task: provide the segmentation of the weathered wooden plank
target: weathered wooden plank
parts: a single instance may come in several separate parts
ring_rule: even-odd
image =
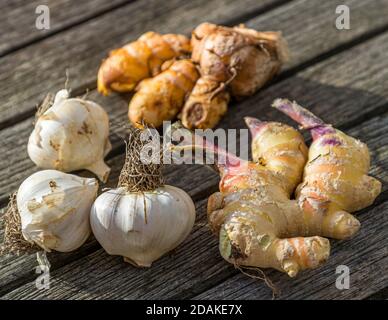
[[[287,96],[295,99],[300,97],[302,93],[310,91],[312,95],[308,95],[301,101],[317,108],[313,110],[322,110],[329,115],[328,120],[343,118],[341,114],[331,111],[336,104],[346,120],[354,119],[373,109],[382,105],[385,101],[386,90],[382,84],[386,76],[386,60],[384,56],[385,37],[380,39],[362,46],[352,54],[341,55],[342,59],[334,68],[332,65],[337,56],[325,63],[319,64],[316,69],[312,68],[296,77],[280,83],[267,90],[263,90],[253,97],[238,104],[237,108],[232,103],[229,113],[220,125],[225,128],[243,127],[242,119],[243,115],[254,115],[261,116],[268,113],[268,106],[274,97]],[[29,135],[28,122],[32,123],[32,118],[6,130],[0,132],[0,150],[2,155],[0,177],[0,201],[8,197],[9,193],[17,187],[21,180],[36,170],[26,156],[25,145]],[[318,13],[324,10],[315,4],[302,2],[296,2],[295,7],[291,7],[276,20],[276,16],[272,16],[272,12],[265,14],[263,18],[255,19],[255,25],[252,21],[248,23],[257,28],[262,24],[267,23],[267,27],[271,28],[270,22],[275,29],[277,24],[283,21],[290,21],[298,13],[301,20],[308,20],[313,9]],[[110,115],[113,127],[113,133],[127,118],[126,113],[127,101],[125,96],[115,95],[105,98],[93,91],[90,97],[105,106]],[[309,54],[302,59],[302,52],[314,45],[316,52],[322,44],[314,40],[316,36],[315,32],[309,32],[302,38],[306,39],[304,45],[296,46],[292,51],[300,57],[300,62],[311,59],[312,48],[308,50]],[[357,58],[362,52],[362,59],[358,58],[360,70],[355,69],[352,64],[353,54]],[[288,33],[288,37],[294,38],[299,33],[299,29],[294,30],[293,34],[284,26]],[[352,98],[357,95],[357,109],[352,102]],[[275,119],[279,117],[279,113],[273,112],[269,115]],[[326,99],[319,102],[315,97],[321,97],[324,93]],[[368,89],[370,93],[362,91],[368,81]],[[347,86],[355,89],[336,88],[337,86]],[[369,71],[374,72],[374,77],[369,79]],[[339,94],[344,98],[339,101],[335,100]],[[367,65],[363,59],[369,59],[371,66]],[[271,14],[270,20],[265,18],[266,14]],[[322,22],[316,32],[322,29]],[[368,104],[368,108],[363,108],[364,104]],[[322,2],[325,8],[327,2]],[[305,17],[304,12],[309,12]],[[291,16],[288,20],[287,13]],[[338,44],[334,38],[333,42]],[[293,24],[289,22],[291,28]]]
[[[95,88],[96,74],[100,63],[110,50],[137,38],[141,34],[150,30],[155,30],[162,33],[171,32],[188,34],[193,27],[205,20],[221,22],[232,17],[244,16],[252,12],[257,12],[271,4],[282,3],[287,0],[265,0],[261,1],[249,0],[245,1],[244,5],[232,0],[211,1],[203,0],[186,1],[182,0],[174,0],[166,1],[151,0],[147,1],[137,1],[48,38],[30,46],[25,50],[21,50],[8,55],[0,59],[0,81],[2,88],[0,95],[1,104],[0,127],[12,124],[16,119],[25,118],[27,113],[31,115],[37,102],[44,97],[48,90],[56,91],[63,86],[65,79],[65,68],[69,69],[71,87],[80,91],[88,87]]]
[[[332,255],[328,265],[323,268],[309,272],[294,281],[287,281],[287,277],[281,275],[275,272],[268,273],[275,283],[284,293],[280,298],[318,298],[322,299],[341,298],[365,298],[388,285],[386,276],[387,270],[387,261],[388,249],[385,228],[380,226],[388,223],[388,201],[374,208],[367,208],[358,214],[362,225],[360,233],[353,240],[338,242],[332,241],[333,245]],[[347,133],[360,139],[368,144],[371,152],[372,165],[370,173],[382,182],[385,195],[380,197],[387,199],[388,177],[388,138],[386,132],[388,125],[388,113],[383,114],[346,131]],[[198,300],[208,297],[223,299],[268,299],[272,297],[268,290],[263,290],[257,282],[238,274],[215,287],[197,296]],[[349,290],[340,291],[335,289],[335,269],[338,264],[345,264],[351,268],[353,284]]]
[[[212,277],[220,266],[217,266],[217,246],[215,240],[208,235],[208,230],[201,225],[205,223],[204,208],[204,200],[199,205],[200,213],[193,231],[188,238],[177,250],[172,256],[166,256],[158,261],[149,269],[139,269],[122,262],[122,258],[110,256],[104,253],[102,248],[86,258],[89,264],[80,266],[77,262],[65,266],[62,275],[68,279],[58,277],[53,275],[50,286],[58,289],[56,297],[62,299],[72,299],[75,295],[87,299],[96,299],[117,297],[124,288],[112,286],[108,284],[120,274],[121,282],[126,288],[127,298],[141,298],[158,287],[167,294],[171,294],[170,290],[174,287],[178,290],[191,288],[190,279],[195,278],[199,280]],[[199,263],[194,263],[197,256],[209,258]],[[18,298],[13,292],[1,298]],[[73,271],[77,271],[79,277],[72,279]],[[162,287],[157,279],[166,279]],[[28,291],[35,291],[30,287],[34,284],[28,284]],[[96,286],[90,287],[91,283],[95,282]],[[220,268],[227,268],[226,263]]]
[[[384,101],[384,97],[376,98],[378,99],[374,98],[374,94],[370,95],[372,96],[367,96],[362,99],[360,104],[357,104],[357,108],[353,110],[357,110],[363,107],[364,107],[364,103],[367,99],[368,101],[366,102],[375,103],[376,103],[377,107],[381,107],[383,105],[381,101]],[[321,99],[326,99],[329,97],[325,97],[325,94],[334,93],[337,98],[332,101],[335,103],[340,103],[340,107],[342,102],[339,94],[340,94],[343,89],[338,89],[337,91],[325,90],[319,89],[319,90],[315,92],[313,90],[313,93],[317,93],[321,94]],[[379,86],[376,84],[380,81],[379,85],[382,86],[383,82],[384,84],[384,80],[385,74],[381,74],[382,78],[377,78],[372,81],[372,85],[377,86]],[[124,108],[119,111],[123,114],[119,117],[122,119],[126,119],[126,104],[123,100],[122,103],[123,107]],[[272,118],[272,113],[267,113],[266,109],[270,110],[266,107],[268,106],[263,104],[264,111],[258,110],[254,112],[258,112],[254,114],[262,113],[266,114],[267,117],[271,116]],[[345,78],[341,78],[339,79],[343,82],[341,84],[345,86],[349,84],[349,85],[353,85],[353,84],[350,80]],[[331,79],[328,84],[327,82],[324,87],[328,86],[330,90],[331,85],[335,85],[335,78],[329,78]],[[311,90],[313,86],[314,87],[318,86],[320,85],[316,83],[314,84],[310,84],[309,90]],[[329,109],[324,112],[329,114],[326,116],[330,116],[333,112],[333,111]],[[360,87],[361,88],[366,89],[370,90],[369,89],[365,84]],[[305,97],[309,96],[307,91],[304,95],[300,94],[300,96]],[[364,61],[365,56],[361,56],[359,61]],[[337,120],[332,123],[337,123],[337,121],[341,119],[334,119],[335,117],[333,114],[332,116],[334,120]],[[354,77],[354,73],[350,73],[348,78]],[[231,128],[232,127],[238,126],[240,124],[232,124]],[[375,91],[375,88],[370,89],[375,92],[379,93],[381,91]],[[366,44],[370,45],[375,43],[374,42],[369,42]],[[329,67],[334,68],[338,67],[334,65],[332,65]],[[350,60],[349,59],[349,55],[347,58],[342,60]],[[112,105],[112,107],[117,108],[117,105]],[[350,100],[344,105],[348,105],[348,103],[352,100]],[[324,116],[323,112],[318,114]],[[351,94],[349,92],[348,97],[351,97]],[[373,109],[368,109],[367,112],[371,111]],[[376,55],[376,51],[371,53]],[[316,81],[320,81],[320,78],[315,78],[319,80]],[[353,116],[353,120],[357,118]],[[193,295],[191,291],[189,295]],[[337,118],[338,118],[339,113],[337,113]],[[377,54],[377,60],[379,56]],[[226,275],[222,274],[222,277]],[[367,62],[365,65],[368,66]],[[279,117],[278,113],[276,116]],[[342,123],[346,123],[345,121]],[[290,85],[289,90],[291,87]],[[359,96],[356,97],[359,98]],[[236,118],[236,116],[233,117]],[[348,66],[349,68],[349,63]]]
[[[125,265],[118,257],[110,257],[101,250],[95,252],[81,259],[52,272],[52,281],[50,290],[40,292],[36,290],[33,283],[29,283],[7,294],[4,298],[98,299],[134,298],[138,299],[159,298],[189,298],[236,273],[233,267],[229,265],[219,256],[217,242],[205,225],[206,215],[205,200],[197,203],[198,226],[178,251],[173,261],[167,257],[160,260],[149,270],[141,270]],[[364,256],[379,265],[376,261],[386,255],[386,242],[384,228],[387,222],[383,214],[388,203],[384,203],[383,207],[370,208],[359,214],[363,226],[361,231],[355,239],[345,242],[335,242],[333,252],[329,264],[321,269],[306,273],[303,277],[307,277],[315,272],[321,272],[325,275],[332,275],[332,266],[344,263],[353,266],[354,260],[361,264],[363,269],[369,268],[376,277],[376,272],[368,261],[362,262]],[[387,136],[383,137],[387,124],[387,117],[376,117],[354,128],[348,132],[368,143],[372,153],[372,173],[383,181],[384,190],[387,190],[387,182],[388,149]],[[282,275],[273,272],[269,275],[283,286],[289,285],[296,292],[303,292],[304,283],[298,279],[294,282],[287,281]],[[253,282],[248,278],[244,281],[236,277],[241,283],[250,285],[262,295],[270,297],[270,290],[261,283]],[[353,278],[359,290],[368,280],[364,274]],[[382,283],[368,289],[369,294],[380,288]],[[192,186],[195,182],[180,182],[184,186]],[[177,173],[176,178],[178,182],[183,175]],[[204,177],[198,177],[203,182],[210,182]],[[214,179],[209,185],[214,184],[218,179]],[[195,175],[190,174],[189,179],[193,179]],[[325,282],[333,279],[327,276]],[[131,291],[127,288],[136,288]],[[357,294],[356,289],[352,294]],[[310,282],[312,287],[314,282]]]
[[[0,19],[0,30],[2,30],[0,37],[0,57],[22,47],[64,29],[83,22],[96,16],[130,2],[130,0],[114,0],[110,1],[98,0],[89,0],[85,1],[67,0],[22,1],[3,1],[0,5],[1,12],[4,13],[5,19]],[[44,5],[48,7],[50,11],[50,28],[42,30],[36,29],[36,19],[38,16],[35,11],[39,5]]]
[[[388,35],[384,34],[341,54],[335,56],[305,70],[290,78],[275,84],[260,92],[251,98],[231,105],[228,113],[220,124],[221,128],[244,128],[243,116],[254,116],[265,119],[274,119],[284,121],[289,121],[286,117],[269,107],[274,98],[281,97],[287,97],[295,99],[309,107],[315,112],[326,120],[341,126],[347,123],[356,121],[374,111],[386,108],[388,99],[388,94],[385,88],[388,78],[388,62],[385,58],[385,52],[388,48]],[[0,132],[0,153],[1,157],[0,174],[0,201],[7,199],[8,195],[15,190],[22,180],[33,172],[37,170],[27,156],[26,151],[26,145],[31,129],[32,118]],[[122,144],[122,140],[116,135],[123,131],[123,126],[127,120],[127,103],[124,96],[116,95],[109,97],[103,97],[94,91],[88,96],[105,106],[110,116],[112,125],[112,141],[115,146]]]
[[[348,241],[336,242],[332,241],[332,250],[331,257],[324,267],[304,273],[294,279],[288,279],[287,276],[273,271],[266,273],[280,291],[279,299],[364,299],[388,286],[388,239],[385,234],[388,226],[388,202],[385,202],[359,216],[362,227],[359,233],[352,239]],[[272,292],[263,284],[240,273],[195,297],[195,299],[272,299]],[[336,279],[340,275],[336,273],[336,268],[340,265],[348,266],[350,273],[350,282],[349,289],[339,290],[336,286]]]
[[[292,2],[276,9],[263,16],[259,16],[251,20],[247,21],[246,26],[263,30],[281,30],[288,42],[290,48],[291,56],[290,62],[285,66],[285,70],[292,68],[313,59],[342,45],[354,40],[357,37],[371,32],[386,25],[386,21],[385,16],[388,12],[388,4],[385,0],[371,1],[333,0],[318,2],[314,1],[304,0],[302,1]],[[338,5],[345,5],[349,7],[350,11],[350,30],[337,30],[335,23],[338,16],[335,12]]]
[[[214,191],[219,177],[212,171],[202,166],[196,165],[184,166],[170,165],[165,167],[165,174],[166,183],[179,187],[187,191],[193,198],[193,200],[197,200],[201,193],[207,190]],[[17,257],[12,255],[0,257],[0,296],[5,293],[28,281],[36,278],[35,271],[37,264],[35,254],[30,254]],[[71,253],[50,253],[48,256],[53,269],[56,269],[91,253],[97,250],[99,246],[93,236],[81,248]],[[101,188],[112,188],[116,186],[124,159],[123,154],[108,160],[108,164],[112,166],[112,171],[108,183]],[[0,236],[1,240],[3,237],[4,231],[1,225]],[[92,176],[83,171],[83,176]]]

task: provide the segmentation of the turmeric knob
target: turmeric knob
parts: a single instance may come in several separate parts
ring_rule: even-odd
[[[185,104],[181,117],[182,122],[185,127],[191,129],[197,128],[201,129],[212,128],[217,125],[221,118],[226,112],[230,96],[223,84],[210,78],[205,76],[198,79],[198,80],[194,88]]]
[[[288,58],[287,44],[279,32],[260,32],[240,26],[231,28],[208,23],[202,23],[192,33],[192,60],[199,65],[201,76],[184,106],[182,113],[182,123],[188,128],[211,128],[215,127],[227,110],[230,94],[238,98],[252,95],[275,75]]]
[[[280,32],[260,32],[240,26],[232,28],[205,23],[200,25],[193,31],[192,42],[193,49],[192,58],[196,63],[199,63],[201,70],[201,75],[211,76],[215,80],[229,84],[230,90],[233,96],[239,97],[252,95],[278,72],[282,64],[286,62],[288,58],[288,52],[287,45]]]
[[[97,86],[100,93],[108,95],[111,90],[122,92],[132,91],[139,81],[157,74],[161,71],[161,67],[164,62],[171,59],[184,56],[191,52],[191,46],[188,38],[182,35],[172,34],[161,35],[154,32],[147,32],[141,36],[138,40],[130,43],[121,48],[111,51],[108,58],[101,64],[98,74]]]
[[[191,60],[186,59],[173,62],[166,62],[166,69],[156,76],[145,80],[141,81],[136,89],[136,93],[133,97],[129,104],[129,108],[128,115],[131,122],[138,127],[142,127],[143,122],[148,125],[156,128],[161,126],[164,121],[173,120],[181,110],[183,106],[185,98],[192,89],[199,76],[196,68]]]

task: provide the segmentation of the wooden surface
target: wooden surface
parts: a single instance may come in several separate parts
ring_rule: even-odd
[[[146,30],[187,33],[200,22],[208,21],[230,25],[243,23],[250,27],[263,30],[281,30],[289,43],[292,58],[278,77],[252,97],[230,105],[230,110],[219,126],[223,128],[244,128],[242,118],[247,115],[291,123],[287,118],[269,107],[273,98],[284,97],[294,99],[334,125],[367,143],[371,151],[372,161],[371,174],[383,181],[383,191],[373,206],[357,213],[363,227],[354,239],[347,241],[332,241],[333,249],[329,262],[321,268],[307,272],[292,280],[275,271],[265,271],[281,291],[280,299],[360,299],[387,298],[388,229],[388,90],[388,0],[347,1],[331,0],[279,0],[213,1],[203,0],[141,1],[59,0],[38,3],[48,5],[52,12],[52,29],[44,31],[35,30],[35,1],[4,2],[0,7],[6,18],[0,20],[1,30],[9,30],[0,36],[0,206],[5,208],[9,196],[27,176],[38,170],[27,156],[26,143],[31,131],[35,107],[48,91],[57,91],[64,85],[65,69],[69,68],[71,86],[74,97],[90,89],[89,98],[103,105],[110,115],[113,150],[107,157],[112,171],[107,187],[115,185],[123,162],[123,139],[129,95],[115,95],[103,98],[95,91],[95,79],[99,64],[108,51],[136,38]],[[107,255],[92,237],[76,252],[66,254],[54,253],[49,255],[51,266],[50,290],[38,291],[35,286],[35,268],[37,264],[35,255],[0,257],[0,299],[126,299],[171,298],[202,299],[271,299],[271,291],[261,282],[243,275],[220,257],[216,241],[206,225],[206,203],[208,195],[217,190],[218,176],[205,166],[167,166],[166,171],[167,181],[186,190],[196,202],[197,218],[194,229],[186,241],[172,254],[162,258],[149,269],[136,269],[124,263],[121,258]],[[349,5],[351,29],[338,31],[335,26],[335,7],[340,4]],[[349,290],[338,290],[335,286],[335,268],[341,264],[349,266],[351,273],[351,284]]]

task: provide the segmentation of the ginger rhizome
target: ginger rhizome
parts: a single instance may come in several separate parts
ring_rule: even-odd
[[[237,266],[246,266],[264,268],[274,268],[293,277],[301,270],[319,267],[329,257],[330,245],[327,239],[308,233],[308,221],[304,221],[296,200],[290,200],[293,191],[301,179],[303,168],[307,158],[307,149],[301,135],[291,127],[275,122],[261,122],[256,119],[248,118],[247,123],[253,135],[253,157],[257,162],[247,162],[240,159],[232,164],[217,164],[221,178],[220,191],[211,196],[208,201],[208,218],[211,228],[219,237],[220,254],[229,262]]]
[[[264,268],[274,268],[295,277],[299,270],[314,268],[322,264],[329,257],[330,245],[328,240],[319,236],[305,237],[304,231],[308,229],[304,226],[305,222],[296,201],[290,199],[291,195],[302,177],[303,168],[307,159],[307,149],[302,137],[296,130],[289,126],[275,122],[263,122],[249,117],[246,121],[253,135],[253,157],[257,162],[243,160],[197,137],[193,139],[195,143],[191,145],[179,146],[171,146],[173,150],[179,151],[183,148],[202,148],[215,153],[216,165],[220,175],[219,191],[210,196],[208,203],[208,219],[210,227],[219,238],[219,246],[221,254],[227,261],[237,266],[246,266]]]
[[[308,161],[304,169],[304,176],[303,180],[296,190],[296,198],[306,220],[312,221],[309,232],[337,239],[345,239],[354,235],[359,228],[360,223],[351,213],[362,209],[372,204],[381,191],[381,183],[376,179],[368,175],[370,164],[370,157],[367,145],[358,140],[351,137],[327,124],[307,110],[295,103],[285,99],[279,99],[274,102],[273,106],[286,114],[301,125],[305,129],[310,131],[313,141],[309,149]]]
[[[275,75],[288,57],[287,45],[279,32],[261,32],[241,26],[230,28],[207,23],[203,23],[192,32],[192,60],[199,65],[201,76],[184,106],[181,117],[183,125],[188,128],[212,128],[217,124],[226,111],[229,100],[229,94],[238,98],[252,95]]]
[[[155,32],[147,32],[137,40],[126,45],[121,48],[111,51],[108,58],[103,61],[98,72],[98,79],[97,83],[99,92],[107,96],[111,90],[121,92],[125,92],[132,91],[140,81],[146,78],[154,76],[160,73],[162,64],[168,60],[188,55],[191,51],[191,47],[189,39],[183,35],[175,34],[168,34],[162,35]]]
[[[191,91],[199,76],[196,68],[192,61],[188,59],[175,61],[168,61],[162,67],[163,71],[155,77],[146,79],[141,81],[136,89],[136,93],[133,97],[129,104],[129,108],[128,115],[131,122],[138,127],[142,127],[143,123],[156,128],[162,125],[163,121],[173,120],[182,108],[186,97]]]
[[[330,251],[330,243],[326,237],[338,239],[347,239],[358,231],[360,223],[349,213],[370,206],[382,189],[379,181],[367,175],[370,163],[368,148],[365,144],[335,129],[299,106],[286,100],[276,100],[274,106],[292,117],[312,132],[314,141],[308,151],[300,133],[291,127],[277,122],[263,122],[253,118],[246,118],[246,122],[252,134],[252,161],[246,161],[232,155],[196,136],[192,145],[171,147],[178,151],[182,148],[200,148],[212,151],[216,156],[216,165],[221,178],[219,186],[220,191],[211,195],[208,201],[208,219],[210,227],[219,238],[219,246],[221,254],[225,259],[236,266],[242,266],[264,268],[273,268],[286,273],[291,277],[296,276],[299,271],[318,267],[328,259]],[[290,199],[296,188],[296,200]]]

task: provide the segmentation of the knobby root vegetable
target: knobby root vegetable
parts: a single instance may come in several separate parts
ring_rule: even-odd
[[[146,145],[150,146],[149,141],[143,137],[152,136],[159,141],[160,137],[156,130],[149,129],[142,131],[138,129],[132,129],[127,145],[126,160],[119,179],[118,187],[102,193],[96,200],[91,211],[91,226],[96,239],[109,254],[123,256],[125,261],[136,266],[145,267],[150,267],[153,262],[168,252],[174,249],[185,239],[192,229],[195,219],[195,206],[189,195],[183,190],[173,186],[164,185],[161,173],[162,165],[159,156],[154,154],[156,162],[144,163],[142,159],[142,154]]]
[[[295,103],[284,99],[279,99],[274,102],[273,106],[286,114],[296,121],[305,129],[310,130],[313,140],[309,150],[308,162],[305,167],[303,180],[296,190],[296,195],[299,206],[303,209],[304,219],[312,221],[309,232],[337,239],[345,239],[354,235],[360,227],[360,223],[351,213],[362,209],[372,204],[381,191],[381,183],[376,179],[368,175],[370,164],[370,157],[367,145],[358,140],[351,137],[327,124],[307,110]]]
[[[184,109],[180,117],[181,117],[182,122],[187,128],[192,129],[196,128],[200,129],[213,128],[218,123],[220,119],[226,112],[228,103],[230,99],[230,95],[220,83],[209,76],[204,76],[199,78],[194,87],[185,104]]]
[[[211,196],[208,201],[208,219],[210,227],[219,238],[220,254],[228,261],[236,266],[246,266],[264,268],[273,268],[285,272],[293,278],[300,270],[318,267],[328,258],[330,249],[329,241],[318,236],[304,237],[308,235],[306,224],[302,217],[297,202],[290,199],[291,194],[301,179],[303,169],[307,156],[307,150],[302,137],[296,130],[286,125],[274,122],[261,122],[250,117],[247,121],[253,135],[253,141],[254,159],[259,162],[245,161],[223,151],[204,141],[203,145],[198,144],[190,147],[211,150],[218,155],[216,165],[221,177],[219,186],[220,190]],[[179,145],[170,148],[180,151]]]
[[[103,61],[98,73],[98,91],[107,96],[111,90],[122,92],[132,91],[138,83],[138,82],[146,78],[154,76],[160,72],[163,62],[190,54],[191,48],[189,39],[182,35],[174,34],[168,34],[162,35],[155,32],[147,32],[141,36],[138,40],[130,43],[121,48],[111,51],[108,58]]]
[[[350,213],[370,206],[381,191],[381,183],[368,175],[370,160],[368,149],[365,144],[335,129],[295,103],[285,100],[277,99],[272,106],[282,111],[301,124],[304,129],[310,130],[314,141],[309,150],[306,164],[307,150],[301,135],[294,129],[286,125],[274,122],[262,122],[253,118],[246,118],[246,122],[252,134],[252,155],[254,162],[244,161],[204,141],[196,137],[191,148],[201,148],[212,151],[218,157],[217,167],[221,176],[220,191],[210,196],[208,203],[208,218],[211,228],[219,237],[221,254],[228,261],[237,266],[246,266],[264,268],[271,267],[285,272],[293,278],[301,270],[318,267],[329,257],[330,245],[327,237],[338,239],[346,239],[354,235],[360,227],[358,220]],[[296,200],[289,200],[292,193],[296,187]],[[171,148],[178,151],[182,148],[178,145]],[[219,158],[228,160],[220,162]]]
[[[283,64],[288,58],[287,44],[279,32],[260,32],[240,26],[232,28],[203,23],[192,32],[192,45],[193,49],[192,56],[193,61],[199,64],[201,72],[201,76],[193,90],[192,94],[184,106],[181,117],[183,125],[188,128],[210,128],[215,126],[226,111],[230,93],[237,98],[252,95],[275,75]]]
[[[167,61],[163,67],[164,71],[152,78],[146,79],[140,82],[136,90],[137,91],[130,102],[128,115],[131,122],[136,126],[141,128],[143,124],[157,128],[162,125],[163,121],[173,120],[182,108],[186,97],[191,91],[198,78],[198,73],[196,68],[192,61],[187,59],[175,61]]]

